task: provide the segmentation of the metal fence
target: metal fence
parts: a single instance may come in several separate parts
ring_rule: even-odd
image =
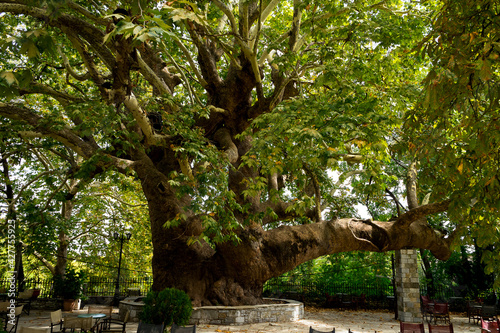
[[[113,296],[115,292],[116,283],[116,279],[103,278],[95,277],[90,277],[86,283],[84,287],[84,294],[88,296]],[[141,295],[145,294],[151,290],[152,282],[152,278],[147,277],[143,278],[127,279],[120,280],[119,289],[121,295],[127,295],[129,289],[134,289],[139,290]]]
[[[116,284],[116,279],[94,277],[90,277],[84,284],[84,294],[87,296],[114,296]],[[33,278],[31,279],[25,279],[21,284],[20,289],[24,290],[36,288],[40,290],[40,298],[48,298],[53,297],[53,280],[49,278]],[[121,295],[127,295],[129,289],[139,289],[142,296],[151,290],[152,282],[152,278],[144,277],[145,278],[120,279],[120,285],[119,287]],[[8,291],[10,284],[10,279],[0,279],[0,289]]]
[[[20,289],[24,290],[29,289],[39,289],[40,293],[39,297],[45,298],[52,297],[53,291],[53,281],[50,279],[30,278],[32,279],[24,279],[21,284]],[[10,279],[0,279],[0,289],[7,292],[11,292],[9,291],[11,281]]]
[[[394,293],[392,284],[388,283],[369,284],[365,283],[361,284],[344,282],[340,283],[320,283],[313,281],[302,280],[300,281],[290,281],[276,280],[272,279],[267,282],[264,287],[264,293],[276,294],[290,292],[295,293],[313,296],[311,297],[324,295],[327,293],[332,295],[337,294],[365,295],[368,296],[392,296]]]
[[[368,307],[379,308],[391,308],[394,301],[394,292],[392,283],[386,281],[379,283],[332,283],[318,282],[299,279],[295,280],[285,280],[276,278],[268,281],[263,287],[263,296],[270,297],[296,299],[301,301],[321,304],[325,302],[327,294],[332,295],[365,295]],[[117,279],[94,277],[89,277],[84,285],[84,295],[89,296],[114,296]],[[134,289],[145,295],[152,288],[152,278],[148,277],[141,278],[126,278],[120,279],[120,295],[127,295],[130,289]],[[48,298],[53,297],[53,281],[49,278],[42,279],[38,278],[25,279],[22,285],[23,290],[33,288],[41,289],[40,298]],[[464,288],[440,286],[433,291],[433,298],[449,301],[455,299],[463,299]],[[0,289],[9,289],[10,279],[0,279]],[[427,285],[423,284],[420,287],[422,296],[428,294]]]
[[[353,283],[345,282],[341,283],[331,282],[328,283],[316,281],[297,279],[296,281],[293,277],[289,280],[279,279],[270,279],[264,286],[264,295],[271,297],[286,298],[323,305],[327,303],[327,295],[334,296],[344,295],[357,296],[363,296],[368,308],[382,308],[393,309],[395,298],[393,284],[388,280],[378,283]],[[454,309],[462,311],[465,307],[465,293],[467,288],[463,286],[457,286],[435,285],[431,291],[425,283],[421,283],[420,288],[421,295],[429,295],[430,292],[432,298],[449,302]]]
[[[327,295],[343,295],[364,296],[368,305],[374,308],[392,308],[394,300],[394,291],[391,283],[375,283],[371,284],[367,283],[350,283],[346,282],[338,283],[324,283],[304,280],[292,281],[286,281],[279,279],[271,279],[264,285],[263,296],[294,299],[305,302],[323,304],[327,301]]]

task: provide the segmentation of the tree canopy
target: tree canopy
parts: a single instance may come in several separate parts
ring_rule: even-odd
[[[356,0],[352,1],[274,0],[137,2],[27,1],[0,1],[0,71],[0,120],[25,142],[58,146],[78,156],[77,163],[67,170],[67,176],[87,182],[115,171],[139,180],[149,208],[153,246],[154,289],[180,287],[192,297],[195,305],[258,303],[264,282],[306,261],[328,253],[358,250],[379,252],[410,247],[428,249],[439,259],[448,259],[454,239],[473,236],[484,247],[498,240],[499,176],[498,45],[498,4],[493,1],[431,1],[421,2]],[[353,205],[365,204],[378,214],[371,219],[358,219]],[[437,224],[425,218],[432,214],[440,214]]]

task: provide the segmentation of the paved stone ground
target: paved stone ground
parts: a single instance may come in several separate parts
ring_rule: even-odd
[[[290,332],[295,333],[308,333],[310,326],[319,330],[330,330],[335,327],[337,333],[344,333],[350,330],[356,333],[366,332],[379,333],[399,333],[399,322],[394,319],[394,313],[388,312],[364,310],[356,311],[341,311],[334,309],[322,309],[306,307],[303,319],[293,322],[271,323],[263,323],[235,326],[201,325],[197,326],[197,332],[202,333],[263,333],[267,332],[272,333]],[[32,310],[29,316],[23,314],[20,319],[19,326],[35,327],[46,328],[50,327],[49,311]],[[454,328],[454,333],[480,333],[480,326],[477,324],[469,323],[465,314],[452,314],[451,318]],[[137,323],[127,323],[127,332],[132,333],[137,331]],[[64,312],[63,316],[75,316],[80,312],[85,314],[86,310],[80,310],[69,313]],[[19,329],[16,333],[23,333]],[[426,333],[428,329],[426,325]]]

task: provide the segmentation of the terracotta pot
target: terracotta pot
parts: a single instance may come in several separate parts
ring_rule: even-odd
[[[40,295],[41,291],[40,289],[34,289],[33,292],[32,299],[35,299]]]
[[[77,300],[73,299],[67,299],[63,300],[63,311],[70,311],[79,309],[80,304],[80,300],[78,298]]]

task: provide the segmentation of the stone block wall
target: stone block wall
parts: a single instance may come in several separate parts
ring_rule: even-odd
[[[420,294],[418,268],[418,255],[416,249],[402,249],[404,250],[395,251],[395,275],[398,318],[400,321],[417,323],[422,322],[422,318],[420,306]]]
[[[63,299],[51,298],[37,298],[31,302],[31,309],[40,310],[47,310],[54,311],[62,308]]]
[[[252,323],[269,322],[283,322],[299,320],[303,318],[304,312],[303,303],[291,300],[279,300],[287,302],[283,304],[267,304],[251,306],[237,306],[233,307],[217,306],[209,306],[194,308],[190,321],[190,325],[197,324],[228,325],[243,325]]]

